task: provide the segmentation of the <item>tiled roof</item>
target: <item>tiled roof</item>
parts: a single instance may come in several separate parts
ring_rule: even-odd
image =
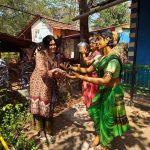
[[[22,48],[29,47],[29,45],[34,45],[37,43],[35,43],[30,40],[25,39],[16,37],[17,36],[13,36],[5,33],[0,33],[0,41],[3,41],[13,44]]]
[[[74,25],[70,25],[59,21],[54,19],[49,18],[45,16],[42,16],[43,20],[44,18],[45,20],[48,24],[54,28],[59,29],[61,29],[66,30],[64,29],[68,30],[72,30],[79,31],[79,28],[78,27]]]
[[[121,24],[107,27],[101,28],[98,27],[90,31],[91,32],[95,32],[107,29],[115,28],[120,27],[124,27],[125,25],[125,28],[130,28],[130,23],[123,23],[125,24]]]
[[[106,29],[110,29],[114,28],[114,29],[118,27],[124,27],[125,25],[125,28],[130,28],[130,23],[126,23],[122,24],[114,26],[104,27],[106,28],[101,28],[97,27],[96,29],[92,30],[89,31],[90,35],[91,34],[95,32],[98,32]],[[69,38],[76,38],[80,37],[80,33],[76,33],[78,34],[66,35],[68,36],[63,36],[64,39]]]
[[[19,34],[18,32],[18,37],[19,37],[27,31],[29,30],[34,23],[41,18],[45,19],[46,23],[47,23],[54,28],[59,29],[66,30],[70,30],[79,31],[79,28],[78,27],[74,25],[70,25],[59,21],[54,19],[49,18],[46,16],[44,16],[36,15],[23,29]]]

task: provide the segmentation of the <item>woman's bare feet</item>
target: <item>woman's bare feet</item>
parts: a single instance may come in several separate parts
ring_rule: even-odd
[[[93,141],[92,146],[93,147],[98,146],[100,143],[100,136],[98,134]]]

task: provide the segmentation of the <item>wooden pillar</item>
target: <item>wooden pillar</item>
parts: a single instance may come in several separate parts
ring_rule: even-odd
[[[89,37],[89,33],[88,18],[90,16],[85,16],[87,17],[82,17],[84,18],[80,19],[80,41],[84,41],[88,42]],[[78,0],[79,4],[79,11],[80,15],[86,13],[88,10],[87,0]],[[80,58],[80,63],[81,67],[85,67],[84,66],[83,60],[81,55],[79,56]],[[82,92],[82,82],[80,79],[79,84],[80,89]]]
[[[84,41],[88,43],[89,43],[89,39],[88,41],[89,37],[89,33],[88,18],[90,16],[86,16],[81,19],[80,20],[80,41]],[[87,4],[87,0],[79,0],[79,11],[80,15],[86,13],[89,9]],[[83,60],[80,54],[80,63],[83,68],[84,66]]]
[[[88,16],[83,17],[85,18],[80,19],[80,38],[81,42],[83,39],[87,41],[85,42],[88,42],[89,34],[88,18]],[[86,13],[88,10],[87,0],[79,0],[79,9],[80,15]]]

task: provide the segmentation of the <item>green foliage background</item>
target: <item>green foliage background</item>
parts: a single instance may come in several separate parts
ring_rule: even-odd
[[[13,59],[15,59],[17,62],[19,60],[20,54],[17,52],[2,52],[1,54],[1,58],[7,62],[8,63]]]
[[[76,11],[77,4],[75,1],[65,0],[66,1],[60,0],[31,0],[0,0],[0,4],[3,5],[7,6],[23,11],[31,13],[36,15],[37,14],[47,16],[54,19],[57,19],[66,23],[75,23],[71,21],[71,19],[74,15],[75,16],[77,9]],[[0,6],[0,32],[7,33],[14,35],[15,35],[22,30],[21,29],[35,16],[21,12],[7,8]],[[74,4],[72,3],[75,2]]]
[[[79,20],[75,22],[72,21],[72,18],[79,14],[79,4],[78,0],[31,0],[0,0],[0,4],[3,5],[15,8],[16,9],[34,14],[38,14],[50,17],[51,18],[59,20],[65,23],[79,25]],[[96,27],[105,27],[113,25],[116,25],[124,23],[129,22],[130,15],[129,8],[129,3],[127,2],[121,4],[102,11],[97,13],[100,16],[96,19],[91,19],[93,18],[89,17],[89,26]],[[34,16],[21,12],[7,8],[0,6],[0,32],[12,34],[13,35],[18,35],[16,34],[22,30],[22,29]],[[91,9],[91,6],[95,5],[103,0],[87,0],[88,9],[87,11]]]
[[[98,19],[94,20],[92,19],[90,20],[93,28],[96,27],[108,27],[117,25],[127,23],[131,22],[130,21],[130,16],[129,3],[125,2],[126,3],[122,3],[113,7],[108,8],[110,9],[102,10],[101,12],[97,13],[99,15]]]

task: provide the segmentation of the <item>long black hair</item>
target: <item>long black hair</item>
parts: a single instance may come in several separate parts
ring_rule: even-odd
[[[50,41],[54,40],[56,44],[56,38],[55,40],[54,36],[50,35],[46,35],[48,36],[44,37],[42,41],[43,45],[46,49],[50,47],[49,46]]]
[[[49,45],[50,41],[54,40],[56,44],[56,49],[57,47],[57,43],[55,38],[53,37],[55,36],[49,35],[45,36],[42,41],[43,42],[38,43],[36,46],[36,50],[35,49],[34,56],[36,53],[36,51],[41,51],[40,52],[44,51],[44,50],[49,48]],[[56,56],[56,51],[55,54]]]

